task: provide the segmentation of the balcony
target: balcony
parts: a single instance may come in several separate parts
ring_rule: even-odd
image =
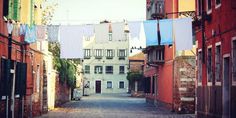
[[[157,46],[150,46],[143,50],[144,53],[147,54],[147,59],[148,57],[147,62],[147,64],[150,65],[154,65],[158,66],[156,65],[161,65],[165,63],[164,55],[165,51],[165,46],[163,45],[159,45]]]

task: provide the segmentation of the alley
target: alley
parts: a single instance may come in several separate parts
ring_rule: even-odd
[[[49,112],[49,113],[44,115],[39,118],[55,118],[59,117],[66,118],[192,118],[195,116],[193,115],[186,115],[174,114],[167,110],[161,107],[157,107],[147,104],[146,103],[144,98],[133,98],[128,96],[130,95],[126,94],[96,94],[98,95],[86,96],[88,97],[83,97],[81,101],[74,101],[67,103],[61,107]]]

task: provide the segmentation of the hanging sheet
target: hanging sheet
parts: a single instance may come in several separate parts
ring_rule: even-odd
[[[143,22],[139,21],[136,21],[132,22],[128,22],[129,29],[131,37],[131,38],[135,38],[135,37],[139,39],[140,36],[141,24]]]
[[[144,28],[146,40],[146,46],[153,46],[158,45],[157,29],[157,20],[146,20],[148,21],[144,21]]]
[[[59,35],[58,37],[59,33],[58,35],[59,29],[59,25],[48,25],[47,28],[48,41],[51,42],[57,42],[61,41],[59,39]]]
[[[95,39],[96,43],[104,43],[108,42],[109,36],[108,38],[109,34],[108,36],[109,28],[109,24],[107,23],[103,23],[105,24],[99,24],[95,25]]]
[[[176,49],[177,51],[186,50],[191,50],[193,46],[192,28],[192,19],[190,18],[182,18],[180,19],[175,19],[174,22],[174,27],[175,39]]]
[[[166,45],[173,44],[173,37],[172,39],[173,35],[173,20],[171,19],[166,19],[162,20],[159,20],[160,33],[161,39],[161,45]]]
[[[83,28],[83,35],[86,37],[90,37],[94,35],[94,25],[84,25]]]
[[[61,46],[60,50],[60,58],[65,58],[69,59],[76,58],[82,58],[84,57],[83,46],[83,27],[81,26],[76,25],[72,26],[60,26],[60,42]]]
[[[125,25],[122,21],[122,23],[112,23],[111,28],[112,26],[112,40],[117,41],[121,41],[125,40],[124,29]]]

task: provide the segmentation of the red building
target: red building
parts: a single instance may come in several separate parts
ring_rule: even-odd
[[[173,75],[173,67],[174,53],[173,47],[172,45],[168,46],[163,46],[159,45],[157,46],[152,46],[148,47],[143,51],[146,55],[145,65],[144,70],[144,75],[150,82],[150,90],[148,94],[147,92],[146,99],[147,101],[153,103],[153,104],[162,103],[169,108],[172,108],[173,98],[173,81],[172,83]],[[176,12],[177,8],[177,1],[167,0],[147,0],[147,18],[148,20],[153,19],[162,19],[166,13],[171,13]],[[172,18],[176,15],[172,14],[171,14],[167,16],[169,17],[167,18]]]
[[[198,67],[197,76],[197,100],[196,105],[198,118],[214,118],[218,117],[231,118],[235,118],[236,116],[236,66],[236,9],[236,0],[203,0],[196,0],[196,6],[198,18],[195,23],[196,23],[196,27],[197,51],[197,69]]]
[[[0,0],[0,56],[1,60],[0,67],[0,117],[6,117],[6,113],[7,107],[8,109],[8,117],[11,117],[10,103],[12,100],[8,99],[8,107],[6,106],[7,100],[7,96],[10,97],[12,92],[11,88],[13,84],[13,78],[12,73],[9,79],[7,75],[8,70],[6,65],[7,61],[11,57],[12,62],[11,63],[11,69],[15,70],[15,94],[14,101],[15,99],[14,110],[14,117],[21,117],[23,112],[24,117],[29,117],[39,115],[42,113],[42,96],[43,90],[42,92],[43,78],[43,63],[42,52],[38,51],[35,45],[29,45],[24,43],[24,36],[17,36],[13,35],[12,38],[11,55],[8,49],[10,44],[9,42],[9,38],[7,30],[7,24],[5,20],[4,22],[3,16],[7,16],[9,11],[8,10],[8,0]],[[15,69],[13,64],[17,64]],[[23,65],[18,67],[18,64]]]

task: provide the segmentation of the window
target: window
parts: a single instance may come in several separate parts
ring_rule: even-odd
[[[208,48],[207,55],[207,79],[210,86],[212,83],[212,48]]]
[[[109,33],[109,41],[112,41],[112,33]]]
[[[112,81],[107,81],[107,88],[112,88]]]
[[[94,71],[95,74],[102,74],[103,70],[102,66],[95,66]]]
[[[84,52],[84,57],[85,59],[89,59],[91,56],[91,50],[89,49],[85,49]]]
[[[120,81],[119,84],[119,88],[124,88],[124,81]]]
[[[3,16],[8,16],[8,12],[9,4],[9,0],[3,0]]]
[[[233,64],[232,68],[233,67],[232,71],[232,75],[233,83],[232,81],[233,85],[236,85],[236,38],[235,36],[235,40],[232,41],[232,66]]]
[[[125,72],[125,66],[120,66],[119,68],[119,72],[120,74],[124,74]]]
[[[198,69],[198,85],[201,85],[202,83],[202,52],[200,49],[198,52],[198,57],[197,55],[198,61],[197,60]]]
[[[113,74],[113,66],[106,66],[106,74]]]
[[[212,9],[212,4],[211,0],[206,0],[207,2],[206,7],[207,5],[207,12],[208,14],[211,13]]]
[[[126,55],[126,50],[124,49],[119,49],[118,51],[118,55],[119,59],[125,59]]]
[[[95,49],[95,58],[99,59],[97,58],[101,59],[103,55],[102,53],[103,53],[102,49]]]
[[[202,0],[197,0],[197,15],[201,15],[202,13]]]
[[[85,65],[85,73],[89,74],[90,72],[90,66],[89,65]]]
[[[216,46],[215,55],[215,83],[217,84],[222,81],[221,80],[220,77],[221,79],[221,73],[220,75],[221,71],[221,46],[219,45]]]
[[[19,21],[20,19],[20,0],[6,0],[6,3],[5,4],[9,3],[10,4],[6,6],[9,6],[8,11],[8,18],[12,19],[16,21]]]
[[[108,59],[112,59],[114,55],[114,50],[110,49],[107,49],[106,52],[106,58]]]
[[[216,8],[220,7],[221,3],[221,0],[215,0],[215,2]]]

